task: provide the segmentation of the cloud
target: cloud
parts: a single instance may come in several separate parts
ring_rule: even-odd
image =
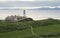
[[[27,2],[17,1],[13,2],[9,1],[11,2],[0,2],[0,9],[31,9],[42,8],[60,8],[60,2]],[[56,7],[56,6],[57,6],[58,7]]]
[[[1,1],[60,1],[58,0],[0,0]]]
[[[60,8],[60,6],[41,6],[33,7],[35,6],[31,7],[1,7],[0,9],[19,9],[17,10],[22,9],[32,9],[43,8],[49,8],[53,9],[56,8]]]
[[[49,8],[53,9],[56,8],[60,8],[60,6],[38,6],[34,7],[35,6],[31,7],[1,7],[0,9],[32,9],[43,8]]]
[[[33,0],[0,0],[1,1],[35,1]]]
[[[33,7],[38,6],[36,7],[41,6],[60,6],[60,2],[24,2],[20,1],[17,1],[13,2],[0,2],[0,7],[24,7],[22,6],[27,7],[32,7],[35,6]]]
[[[37,1],[57,1],[55,0],[34,0]]]

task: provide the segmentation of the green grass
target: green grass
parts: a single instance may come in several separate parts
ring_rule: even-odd
[[[27,29],[19,30],[20,31],[17,30],[8,32],[6,31],[7,32],[3,32],[1,33],[0,31],[0,38],[21,38],[30,37],[34,36],[31,31],[30,25],[31,26],[33,27],[33,30],[36,36],[40,34],[44,34],[55,33],[60,33],[60,20],[48,20],[50,19],[47,20],[35,21],[22,22],[11,23],[7,22],[0,22],[0,28],[4,28],[10,30],[7,28],[16,28],[18,26],[21,28],[25,28]],[[55,36],[57,37],[47,37],[50,38],[60,38],[60,36]]]
[[[0,38],[22,38],[30,36],[33,36],[31,32],[31,31],[30,27],[29,29],[27,29],[20,31],[16,31],[4,33],[0,33]],[[57,25],[46,26],[34,27],[34,32],[37,36],[39,34],[43,34],[54,33],[59,33],[60,31],[60,24],[55,24]],[[57,35],[57,37],[58,37],[58,36]]]
[[[47,37],[50,38],[60,38],[60,36],[55,36],[57,37]]]

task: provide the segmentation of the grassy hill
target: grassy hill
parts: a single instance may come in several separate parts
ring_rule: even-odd
[[[42,20],[32,21],[20,22],[11,23],[9,22],[4,22],[0,21],[0,38],[41,38],[41,36],[39,35],[50,34],[60,33],[60,20],[54,19],[44,19],[46,20]],[[60,34],[59,36],[55,36],[47,37],[42,37],[45,38],[60,38]],[[35,35],[33,35],[31,31],[31,27],[30,26],[34,27],[33,28],[33,31]]]

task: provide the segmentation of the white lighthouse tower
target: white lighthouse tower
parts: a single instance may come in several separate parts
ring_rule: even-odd
[[[26,10],[23,10],[23,15],[26,19]]]

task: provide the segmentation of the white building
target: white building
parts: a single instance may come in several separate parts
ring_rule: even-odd
[[[23,16],[15,15],[7,16],[5,20],[7,21],[14,22],[27,18],[25,13],[25,9],[23,12]]]
[[[14,17],[12,14],[11,16],[7,16],[5,20],[8,21],[14,22],[27,18],[23,16],[21,16],[17,15],[19,16],[14,15]]]

